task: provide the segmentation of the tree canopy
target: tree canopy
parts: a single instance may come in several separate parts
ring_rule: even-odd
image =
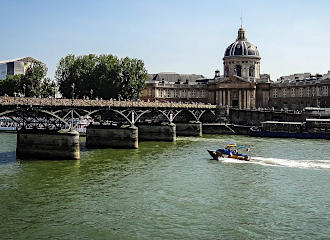
[[[55,87],[56,87],[55,83],[48,78],[45,78],[47,72],[47,68],[44,63],[36,62],[31,64],[26,70],[24,76],[23,74],[13,75],[7,75],[5,80],[0,80],[0,95],[6,95],[12,96],[16,93],[17,94],[22,94],[28,97],[39,96],[46,97],[50,96],[54,96],[55,92]]]
[[[61,59],[56,69],[55,77],[58,83],[60,93],[66,98],[71,98],[73,93],[72,84],[74,84],[74,94],[76,98],[90,97],[94,98],[96,97],[104,99],[117,98],[121,97],[123,99],[134,99],[138,98],[145,85],[145,81],[147,77],[147,73],[142,60],[127,57],[120,59],[117,57],[110,54],[108,55],[98,55],[91,54],[81,56],[69,55]]]

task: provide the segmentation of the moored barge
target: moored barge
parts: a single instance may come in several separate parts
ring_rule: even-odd
[[[286,122],[270,121],[262,122],[260,127],[251,127],[249,135],[255,137],[263,137],[286,138],[290,138],[313,139],[330,139],[330,119],[306,119],[306,122]]]

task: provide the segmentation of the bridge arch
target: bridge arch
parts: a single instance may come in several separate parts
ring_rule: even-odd
[[[146,114],[151,114],[155,112],[160,114],[162,116],[167,120],[170,122],[172,122],[169,115],[171,113],[166,113],[166,112],[159,109],[155,109],[149,110],[149,109],[144,111],[139,114],[134,122],[134,123],[137,122],[143,118],[141,117],[148,115]]]
[[[115,112],[116,113],[126,120],[128,122],[131,124],[133,124],[131,120],[130,120],[128,116],[130,116],[128,115],[130,114],[126,115],[121,111],[114,109],[110,108],[106,110],[105,109],[101,109],[95,110],[91,112],[90,112],[85,116],[88,116],[93,117],[91,116],[98,114],[96,113],[100,113],[101,118],[103,115],[103,117],[106,115],[101,113],[107,112],[107,113],[111,112]],[[108,113],[107,115],[109,115]]]
[[[24,126],[24,122],[27,120],[23,117],[25,116],[20,116],[19,113],[23,113],[23,115],[25,115],[24,112],[28,112],[26,111],[28,110],[19,108],[20,109],[14,109],[5,111],[1,113],[0,112],[0,117],[5,116],[9,117],[11,119],[19,124],[23,124]],[[54,118],[58,120],[67,128],[71,127],[70,126],[69,123],[59,116],[52,112],[46,110],[38,109],[36,109],[32,110],[36,113],[36,112],[43,113]],[[10,114],[13,113],[17,113],[15,117],[13,116],[8,116],[6,115]],[[16,117],[18,118],[22,117],[21,120],[22,121],[16,121],[18,120],[14,118]]]
[[[198,121],[198,117],[197,117],[195,112],[191,110],[187,109],[183,109],[178,111],[174,114],[173,119],[174,123],[176,121],[178,122],[183,121],[182,118],[183,120],[184,118],[184,122],[193,121]],[[180,118],[181,116],[181,119]]]

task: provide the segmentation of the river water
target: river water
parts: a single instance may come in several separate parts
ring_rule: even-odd
[[[15,157],[16,135],[0,133],[0,239],[330,239],[330,141],[318,140],[277,139],[222,135],[208,135],[201,138],[178,138],[175,143],[157,142],[141,142],[138,150],[116,150],[110,149],[86,150],[82,141],[80,161],[17,161]],[[232,160],[217,161],[211,160],[205,149],[217,149],[228,142],[234,142],[250,146],[251,162]]]

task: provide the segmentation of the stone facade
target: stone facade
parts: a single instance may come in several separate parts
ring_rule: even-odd
[[[238,33],[236,41],[229,45],[225,51],[223,59],[223,75],[220,75],[220,71],[216,69],[214,78],[210,79],[205,78],[201,75],[191,74],[163,73],[153,74],[150,75],[142,95],[141,99],[146,100],[150,100],[182,102],[201,102],[214,104],[220,107],[227,107],[241,109],[252,109],[267,108],[301,110],[305,107],[330,107],[330,70],[327,74],[321,75],[319,74],[313,75],[309,73],[299,73],[281,77],[275,82],[271,82],[269,74],[260,74],[260,65],[261,59],[257,47],[247,41],[244,30],[242,26],[238,29]]]
[[[201,102],[206,103],[208,98],[207,86],[204,81],[206,80],[202,75],[188,74],[161,73],[159,74],[151,74],[146,82],[146,86],[141,95],[139,99],[146,101],[160,101],[183,102]]]
[[[321,107],[323,108],[330,107],[330,77],[329,79],[326,73],[324,76],[320,75],[316,75],[314,76],[309,74],[309,77],[304,79],[290,79],[283,77],[280,78],[279,81],[272,83],[270,87],[270,95],[269,106],[278,109],[288,109],[301,110],[306,107]],[[303,75],[307,76],[306,74]],[[285,79],[287,80],[280,80]]]

